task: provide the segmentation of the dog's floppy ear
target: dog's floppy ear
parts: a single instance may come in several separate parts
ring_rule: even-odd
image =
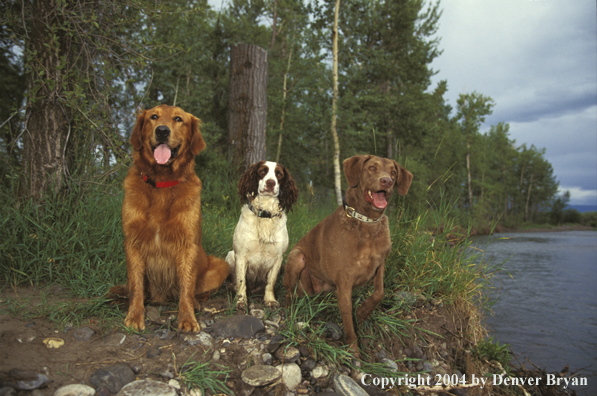
[[[396,183],[397,187],[397,191],[399,195],[403,196],[407,195],[410,186],[413,178],[413,175],[407,170],[395,161],[393,161],[394,165],[396,168],[398,175],[397,181]]]
[[[206,146],[205,142],[200,131],[202,123],[200,119],[192,115],[191,116],[191,138],[190,145],[191,153],[195,156],[199,154]]]
[[[358,185],[363,166],[366,161],[372,157],[371,155],[361,155],[359,156],[354,156],[344,160],[343,164],[345,176],[347,180],[349,187],[355,187]]]
[[[144,110],[137,114],[137,119],[135,124],[130,138],[130,142],[136,152],[137,151],[141,150],[143,143],[143,138],[142,134],[143,130],[145,115],[146,111]]]
[[[290,211],[292,210],[292,205],[297,202],[299,193],[294,181],[291,175],[288,171],[282,164],[277,164],[282,168],[284,172],[284,176],[280,184],[280,192],[279,199],[281,208]]]
[[[258,191],[259,176],[258,173],[259,168],[265,161],[261,161],[254,164],[243,174],[239,180],[238,185],[238,192],[242,203],[250,200],[249,197],[253,197],[257,195]]]

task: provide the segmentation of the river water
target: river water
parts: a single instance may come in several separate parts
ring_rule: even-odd
[[[549,372],[562,370],[565,365],[569,363],[571,372],[583,368],[580,376],[587,378],[588,386],[574,387],[581,395],[597,395],[597,231],[567,231],[562,232],[514,233],[499,233],[489,237],[477,237],[472,241],[476,247],[485,250],[485,259],[494,264],[508,260],[503,266],[504,271],[497,274],[493,285],[496,289],[490,291],[493,297],[500,297],[492,308],[493,316],[487,318],[487,324],[500,344],[507,343],[522,363],[526,358]]]

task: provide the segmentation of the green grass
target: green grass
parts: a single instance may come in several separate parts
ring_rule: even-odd
[[[233,395],[225,384],[229,374],[232,370],[228,369],[223,366],[206,362],[202,363],[192,360],[194,356],[191,356],[183,366],[180,371],[179,377],[188,389],[200,389],[204,395],[208,389],[213,394],[220,394]],[[218,367],[218,369],[213,370],[213,367]]]

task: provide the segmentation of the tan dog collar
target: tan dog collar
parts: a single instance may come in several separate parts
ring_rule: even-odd
[[[348,205],[345,200],[345,198],[343,198],[343,206],[346,213],[347,217],[351,217],[363,222],[368,223],[376,223],[382,220],[383,215],[381,216],[376,220],[374,220],[366,216],[359,213],[353,208],[349,206]]]

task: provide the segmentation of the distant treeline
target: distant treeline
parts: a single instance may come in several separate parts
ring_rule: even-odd
[[[4,3],[0,41],[0,96],[0,183],[22,196],[40,199],[44,189],[71,191],[74,184],[119,182],[131,159],[128,140],[138,105],[148,108],[161,103],[174,104],[201,118],[208,149],[199,156],[197,170],[204,182],[204,202],[217,206],[236,205],[234,184],[239,172],[232,165],[228,131],[229,46],[239,43],[256,44],[268,50],[267,159],[278,160],[287,166],[305,193],[333,187],[331,120],[331,35],[334,1],[264,0],[231,0],[221,9],[212,9],[205,0],[66,2],[56,0],[8,1]],[[502,122],[481,134],[480,127],[495,105],[492,99],[477,92],[461,93],[455,109],[446,103],[447,80],[431,87],[431,62],[441,54],[440,38],[436,34],[441,15],[440,4],[421,0],[345,0],[339,7],[339,99],[337,125],[342,159],[363,152],[396,159],[416,176],[404,203],[414,207],[434,205],[443,197],[451,197],[462,212],[484,223],[497,219],[510,224],[548,220],[559,188],[544,149],[518,144],[509,137],[509,125]],[[44,136],[53,153],[46,160],[35,148],[45,144],[34,137]],[[35,173],[43,171],[44,182],[40,183]],[[307,195],[312,202],[323,198],[318,195]]]

